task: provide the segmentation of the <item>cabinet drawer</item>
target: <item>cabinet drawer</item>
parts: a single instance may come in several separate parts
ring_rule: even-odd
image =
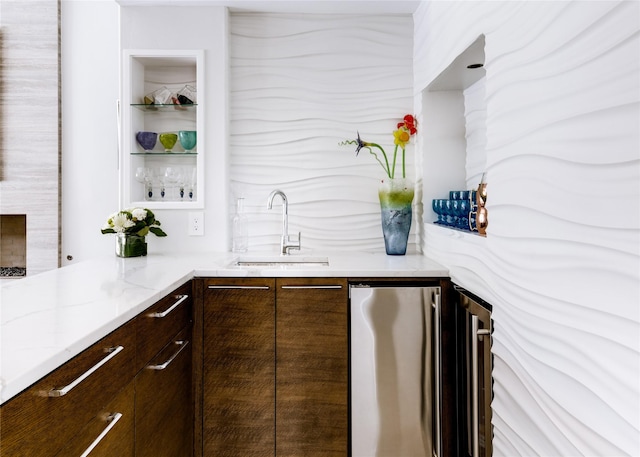
[[[130,382],[111,403],[104,408],[71,441],[58,455],[59,457],[80,456],[90,450],[90,457],[134,457],[134,383]]]
[[[136,319],[136,327],[138,338],[137,346],[136,365],[138,370],[142,369],[168,342],[171,337],[176,334],[191,321],[192,305],[191,283],[189,282],[174,291],[142,313]]]
[[[130,323],[113,332],[2,406],[0,413],[2,420],[2,454],[9,456],[27,456],[31,457],[55,455],[83,427],[98,414],[135,375],[135,327]]]
[[[136,457],[158,457],[191,457],[193,450],[193,411],[191,367],[192,359],[191,327],[189,326],[174,337],[138,374],[135,379],[136,397]]]

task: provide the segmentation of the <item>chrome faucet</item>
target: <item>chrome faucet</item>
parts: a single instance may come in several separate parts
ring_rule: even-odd
[[[288,233],[288,201],[286,196],[281,190],[275,190],[269,195],[267,205],[268,209],[272,209],[273,200],[276,195],[278,195],[282,198],[283,204],[283,230],[281,240],[281,255],[288,255],[290,249],[300,249],[301,246],[300,241],[301,235],[299,231],[297,239],[292,239]]]

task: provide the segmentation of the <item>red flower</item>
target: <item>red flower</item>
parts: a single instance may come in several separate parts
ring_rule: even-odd
[[[403,117],[403,122],[397,124],[397,128],[405,127],[408,131],[409,129],[410,134],[413,135],[417,132],[416,123],[415,119],[413,115],[408,114]]]

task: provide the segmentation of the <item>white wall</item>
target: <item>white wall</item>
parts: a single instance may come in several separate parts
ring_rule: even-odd
[[[110,0],[86,1],[63,0],[61,4],[62,136],[62,265],[114,253],[114,236],[101,235],[100,230],[109,215],[118,209],[118,136],[117,101],[119,97],[119,9],[116,3]]]
[[[370,16],[364,22],[361,16],[249,13],[234,13],[229,26],[225,7],[119,7],[112,1],[67,1],[63,2],[63,63],[65,67],[65,173],[65,193],[64,256],[73,255],[75,261],[112,252],[113,237],[99,234],[107,216],[117,209],[117,172],[114,168],[116,153],[115,83],[121,64],[115,42],[122,49],[205,49],[207,96],[206,106],[206,177],[205,237],[187,236],[188,210],[155,210],[169,236],[162,239],[148,237],[151,252],[160,253],[181,250],[228,250],[230,217],[236,196],[245,196],[249,219],[250,249],[277,251],[281,229],[280,202],[269,212],[266,207],[267,195],[279,187],[290,197],[290,233],[302,231],[302,248],[383,251],[384,245],[380,225],[377,187],[385,172],[366,152],[355,158],[355,146],[338,146],[341,140],[354,138],[359,129],[365,140],[378,142],[392,153],[394,124],[412,110],[412,19],[410,15]],[[407,149],[409,176],[415,175],[412,145]],[[75,225],[72,217],[84,209],[87,224]],[[85,94],[93,90],[95,104],[87,105]],[[412,241],[408,251],[416,251]],[[175,26],[188,22],[189,27]]]
[[[422,90],[459,54],[481,34],[486,34],[486,117],[489,226],[486,239],[425,224],[424,252],[449,267],[454,281],[494,304],[494,455],[595,456],[640,455],[640,269],[640,4],[636,2],[433,2],[423,4],[414,17],[416,38],[415,49],[416,112],[429,114],[429,106],[421,106]],[[427,176],[431,164],[425,156],[422,170]]]
[[[188,210],[153,210],[168,235],[166,238],[147,237],[150,251],[157,253],[183,251],[221,251],[228,250],[227,236],[228,224],[227,192],[228,166],[227,126],[228,22],[226,7],[191,6],[171,7],[147,7],[121,6],[120,32],[122,49],[173,49],[177,50],[204,49],[206,100],[198,99],[198,104],[204,104],[206,136],[205,144],[200,143],[197,149],[205,154],[205,183],[204,236],[188,236]]]
[[[282,229],[280,199],[276,201],[272,211],[267,210],[267,197],[273,189],[282,189],[289,199],[289,233],[302,232],[302,250],[340,250],[384,252],[377,189],[386,172],[365,149],[356,158],[354,145],[340,146],[341,141],[355,139],[358,130],[364,141],[380,143],[388,154],[393,154],[393,130],[405,114],[412,112],[412,19],[410,15],[348,15],[232,13],[230,24],[230,197],[244,197],[249,219],[249,249],[277,252]],[[408,152],[408,176],[414,178],[413,148],[410,144]],[[415,244],[411,241],[408,251],[415,251]]]
[[[65,256],[71,255],[74,262],[98,256],[111,255],[114,251],[115,241],[112,235],[101,235],[100,230],[109,215],[118,209],[118,141],[116,101],[120,96],[121,49],[205,49],[205,69],[208,97],[206,101],[207,143],[202,149],[206,151],[206,181],[205,236],[188,236],[188,210],[153,210],[169,236],[165,238],[147,237],[150,251],[155,253],[204,250],[227,250],[227,209],[226,205],[227,155],[227,114],[226,87],[227,13],[224,7],[121,7],[113,0],[62,0],[63,121],[63,214],[63,262],[69,263]]]

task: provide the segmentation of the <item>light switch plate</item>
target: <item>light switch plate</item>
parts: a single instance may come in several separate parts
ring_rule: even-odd
[[[204,236],[204,212],[189,212],[188,231],[189,236]]]

